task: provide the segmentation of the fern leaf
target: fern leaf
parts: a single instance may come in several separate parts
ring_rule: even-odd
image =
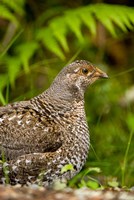
[[[19,45],[16,49],[16,51],[19,55],[19,57],[23,65],[25,72],[26,73],[30,72],[29,71],[29,61],[30,59],[38,48],[38,43],[33,41],[29,42],[27,42]]]
[[[24,0],[19,1],[21,0],[17,1],[19,0],[9,0],[11,1],[7,0],[1,0],[1,1],[4,5],[10,9],[11,9],[21,15],[24,14],[23,6],[24,2]]]
[[[113,36],[116,36],[115,28],[113,22],[123,31],[126,32],[127,30],[127,28],[133,29],[132,23],[134,23],[134,16],[132,13],[134,12],[134,10],[132,8],[124,6],[111,5],[105,4],[97,4],[96,6],[92,6],[94,13],[99,21],[108,29]],[[129,17],[132,16],[133,15],[133,17]]]
[[[7,84],[8,80],[8,78],[7,74],[0,74],[0,91],[2,91]]]
[[[128,13],[128,8],[126,6],[126,14],[132,24],[134,25],[134,9],[133,8],[129,8],[129,12]],[[134,27],[134,26],[133,25],[133,27]]]
[[[12,57],[9,57],[9,55],[6,59],[7,61],[7,65],[8,75],[9,81],[12,87],[16,86],[15,85],[15,81],[20,71],[21,67],[21,61],[19,57],[14,57],[16,56]]]
[[[72,30],[80,42],[83,42],[84,40],[83,36],[81,32],[81,24],[82,24],[80,19],[79,16],[78,14],[77,16],[77,12],[67,11],[66,12],[65,17],[65,21],[70,29],[71,29],[71,32]]]
[[[110,32],[113,37],[118,37],[118,35],[116,31],[116,27],[118,27],[124,32],[128,31],[128,28],[133,30],[134,16],[134,9],[125,6],[121,6],[105,4],[94,4],[90,5],[70,10],[63,12],[63,15],[59,17],[60,16],[53,18],[55,19],[50,20],[47,28],[41,29],[38,32],[38,36],[39,40],[42,40],[45,46],[52,52],[62,59],[64,59],[64,55],[59,45],[59,43],[66,52],[69,50],[67,43],[67,35],[70,29],[74,34],[78,38],[79,42],[82,42],[86,39],[83,37],[82,30],[82,25],[85,24],[88,28],[93,36],[97,35],[96,34],[96,19],[101,22],[106,29]]]
[[[10,21],[11,21],[17,25],[18,25],[18,21],[14,16],[6,7],[7,6],[1,5],[0,6],[0,17],[4,19],[6,19]]]
[[[37,33],[37,36],[36,36],[38,40],[42,41],[43,43],[46,47],[48,49],[59,57],[63,60],[65,59],[65,58],[64,54],[63,54],[61,49],[58,44],[57,40],[55,38],[52,33],[52,30],[49,28],[42,28],[44,29],[40,29]]]
[[[0,103],[1,101],[2,105],[6,105],[6,101],[2,93],[1,89],[0,88]]]
[[[52,30],[53,35],[54,35],[61,45],[66,52],[70,51],[69,50],[66,37],[67,32],[67,28],[65,22],[64,23],[64,18],[60,18],[60,16],[58,19],[54,20],[50,23],[50,27]]]
[[[92,12],[91,12],[86,8],[82,9],[84,10],[80,10],[79,15],[84,24],[88,27],[91,32],[91,33],[94,37],[96,34],[96,24],[95,19],[92,14]]]
[[[134,27],[134,10],[132,8],[124,7],[125,8],[121,9],[120,13],[121,12],[122,21],[129,29],[133,29]],[[119,8],[120,7],[116,8],[119,9]],[[128,11],[129,8],[129,13]],[[132,20],[131,18],[132,15]]]
[[[117,25],[122,31],[126,32],[127,30],[127,26],[131,25],[130,24],[130,21],[128,19],[125,14],[124,9],[119,9],[119,8],[118,6],[114,6],[108,7],[105,5],[103,5],[103,7],[105,10],[109,19]],[[114,13],[112,16],[111,13],[112,7],[114,11]]]
[[[97,4],[99,5],[93,7],[93,10],[96,17],[104,26],[104,27],[108,29],[108,31],[113,35],[111,36],[116,37],[116,34],[114,26],[111,19],[109,18],[109,14],[104,6],[100,4]]]

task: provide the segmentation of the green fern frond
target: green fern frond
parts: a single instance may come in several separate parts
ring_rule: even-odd
[[[67,33],[67,26],[64,22],[64,18],[57,18],[55,22],[55,20],[52,20],[50,24],[50,29],[51,27],[54,36],[58,41],[65,51],[68,52],[69,50],[66,37]],[[60,27],[58,30],[57,27]]]
[[[24,13],[23,7],[25,0],[10,0],[12,1],[8,0],[1,0],[0,9],[0,18],[2,18],[10,21],[16,24],[17,25],[19,25],[19,20],[18,22],[17,16],[15,16],[13,12],[14,12],[20,15],[23,15]]]
[[[134,23],[134,18],[132,19],[128,18],[128,15],[131,15],[132,10],[134,11],[134,10],[128,7],[124,6],[113,5],[99,4],[95,7],[94,8],[94,13],[99,21],[106,27],[113,36],[117,36],[115,26],[114,28],[114,23],[124,32],[128,31],[127,30],[127,28],[131,29],[133,28],[132,23]],[[100,10],[99,12],[97,11]]]
[[[91,9],[90,8],[90,12],[88,7],[82,7],[84,8],[80,8],[80,10],[78,10],[79,15],[82,21],[83,24],[84,22],[85,26],[87,26],[92,35],[95,36],[96,34],[96,23],[95,18],[92,13]],[[89,7],[91,8],[91,6]]]
[[[25,0],[18,0],[20,1],[16,0],[1,0],[1,3],[7,7],[8,8],[15,12],[21,14],[19,15],[24,14],[23,6],[25,2]]]
[[[113,37],[118,37],[118,33],[116,30],[117,27],[121,29],[124,33],[128,31],[128,29],[133,29],[134,27],[134,9],[126,6],[115,5],[103,4],[94,4],[70,10],[64,12],[62,16],[55,17],[54,19],[50,20],[48,25],[47,28],[40,29],[37,33],[37,37],[41,40],[42,40],[44,44],[48,49],[61,58],[64,59],[64,55],[62,51],[61,46],[66,52],[68,51],[67,38],[66,40],[67,34],[70,30],[75,34],[75,35],[80,43],[84,42],[84,37],[82,33],[82,25],[84,24],[89,30],[91,34],[91,35],[95,36],[96,32],[97,20],[101,22],[103,25],[110,33]],[[61,47],[58,45],[58,41],[60,43]]]
[[[11,87],[15,87],[15,81],[17,77],[20,72],[21,66],[21,61],[19,57],[18,56],[10,57],[12,56],[7,56],[6,58],[7,62],[6,60],[7,68],[7,72],[9,80],[9,82],[11,85]]]
[[[52,32],[51,28],[42,28],[44,29],[40,29],[37,33],[37,36],[36,36],[38,40],[39,40],[43,42],[44,46],[56,55],[62,59],[66,59],[65,58],[64,54],[63,54],[61,49],[57,41]]]
[[[16,51],[18,55],[19,59],[20,59],[24,69],[25,73],[28,73],[29,71],[29,62],[30,58],[34,55],[35,52],[38,48],[38,43],[35,41],[28,41],[30,42],[26,42],[24,43],[19,45],[16,49]]]
[[[82,33],[81,34],[81,29],[82,21],[80,19],[79,13],[77,12],[72,12],[71,10],[66,12],[65,11],[64,21],[66,25],[67,23],[68,28],[75,34],[79,41],[79,42],[83,42],[84,39]]]
[[[0,91],[2,91],[7,84],[8,80],[8,78],[7,74],[0,74]]]
[[[5,5],[0,5],[0,18],[2,18],[10,21],[17,25],[18,25],[18,22],[16,18],[9,10]]]
[[[127,30],[127,28],[132,29],[133,27],[132,22],[131,24],[132,20],[131,21],[127,15],[128,11],[124,6],[124,9],[119,9],[119,7],[117,6],[115,6],[114,10],[114,14],[115,13],[117,14],[113,15],[112,16],[113,23],[114,21],[122,30],[122,31],[126,32]],[[131,13],[131,9],[130,8],[129,14]]]

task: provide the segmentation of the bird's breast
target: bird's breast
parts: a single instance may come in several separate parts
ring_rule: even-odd
[[[62,150],[60,151],[63,153],[59,154],[61,156],[60,160],[63,166],[67,164],[71,164],[74,166],[75,170],[75,171],[74,175],[79,172],[85,163],[86,160],[88,155],[90,141],[89,136],[89,132],[85,114],[84,109],[82,106],[76,107],[78,108],[72,108],[71,112],[66,112],[62,117],[65,119],[60,121],[64,124],[62,124],[63,136],[63,144],[59,150],[58,151]],[[61,118],[61,114],[60,117]],[[63,158],[62,156],[63,154]]]

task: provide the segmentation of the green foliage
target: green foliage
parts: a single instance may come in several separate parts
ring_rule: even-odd
[[[108,30],[112,35],[113,37],[117,37],[118,36],[114,27],[114,22],[122,31],[127,32],[129,27],[129,29],[133,29],[132,23],[133,25],[134,23],[134,15],[133,10],[134,9],[123,6],[111,6],[103,4],[98,5],[100,6],[93,7],[93,12],[97,18]],[[113,15],[113,11],[114,9],[114,13]]]
[[[30,26],[29,32],[27,32],[26,26],[29,26],[28,22],[24,19],[26,12],[25,14],[24,5],[26,4],[25,0],[18,1],[16,0],[9,1],[7,0],[2,0],[0,6],[0,17],[7,20],[11,23],[13,23],[16,25],[13,29],[14,33],[11,37],[8,43],[6,42],[6,37],[10,35],[8,28],[5,33],[2,43],[6,43],[8,44],[0,48],[1,55],[0,56],[0,66],[7,66],[2,76],[2,83],[0,87],[1,94],[3,90],[7,85],[7,75],[8,73],[9,83],[14,88],[15,81],[23,69],[25,73],[29,73],[30,69],[31,61],[36,55],[39,56],[38,52],[41,48],[40,43],[42,43],[44,47],[50,51],[61,59],[65,60],[65,53],[69,53],[69,49],[67,37],[72,33],[76,38],[81,47],[87,43],[87,37],[85,37],[85,33],[83,31],[83,25],[89,29],[91,36],[95,37],[97,28],[97,21],[100,21],[113,37],[118,37],[120,36],[119,32],[117,28],[118,27],[124,32],[128,32],[128,29],[133,29],[134,19],[134,9],[125,6],[102,4],[93,4],[73,9],[63,10],[63,12],[59,9],[56,16],[51,12],[54,8],[48,10],[48,12],[45,11],[32,23],[36,26]],[[47,22],[47,24],[43,28],[42,24]],[[8,52],[12,52],[11,56],[7,54]],[[114,15],[112,14],[114,9]],[[4,100],[0,99],[2,102]]]
[[[127,170],[128,161],[128,157],[130,146],[131,145],[134,132],[134,115],[130,114],[129,114],[126,119],[128,126],[128,127],[130,130],[130,134],[127,145],[125,154],[123,163],[121,167],[122,173],[122,186],[125,186],[126,185],[125,174]]]
[[[9,170],[8,165],[5,158],[4,152],[2,150],[2,160],[0,160],[0,164],[2,164],[3,171],[5,179],[5,183],[8,184],[9,184]]]
[[[32,57],[36,50],[38,50],[38,43],[33,41],[29,41],[31,42],[26,42],[17,46],[16,51],[17,54],[19,58],[19,60],[24,68],[24,70],[27,74],[29,71],[29,61],[31,57]]]
[[[65,59],[64,55],[61,50],[58,44],[57,39],[56,41],[52,34],[52,30],[51,30],[47,28],[42,28],[44,29],[40,29],[38,32],[37,36],[37,40],[42,41],[43,43],[46,47],[47,48],[62,59]],[[65,40],[64,38],[64,42],[65,44]],[[61,37],[62,39],[62,34]],[[63,45],[63,42],[62,43]]]
[[[62,166],[61,173],[65,173],[65,172],[74,170],[74,168],[72,164],[66,164],[63,168]]]
[[[130,113],[129,113],[126,119],[126,120],[129,130],[133,132],[134,130],[134,114]]]
[[[94,190],[99,188],[99,184],[94,180],[90,180],[86,181],[82,180],[81,181],[79,185],[79,188],[86,187],[91,189],[95,189]]]
[[[118,183],[115,179],[115,181],[110,181],[109,180],[108,185],[113,188],[117,188],[119,185],[119,181]]]
[[[114,24],[116,24],[123,32],[127,32],[129,28],[130,29],[133,29],[134,19],[134,9],[128,7],[122,6],[102,4],[94,4],[96,5],[91,5],[70,10],[65,11],[62,16],[58,17],[54,19],[50,20],[47,28],[47,32],[46,33],[46,28],[40,29],[37,32],[37,38],[44,42],[44,45],[50,50],[62,59],[64,58],[62,51],[62,50],[58,44],[57,41],[59,42],[64,51],[68,51],[68,48],[66,40],[66,36],[68,32],[72,31],[77,38],[80,43],[84,43],[84,36],[82,33],[82,27],[83,23],[89,30],[90,32],[94,37],[96,34],[96,19],[100,21],[104,26],[110,32],[113,37],[118,37],[118,33],[116,32],[116,28]],[[49,42],[46,42],[48,38]],[[113,13],[113,9],[114,11],[114,16]]]
[[[25,14],[24,13],[23,6],[25,2],[25,0],[10,0],[12,1],[6,0],[1,0],[0,9],[0,17],[4,19],[6,19],[14,23],[16,24],[14,25],[19,25],[19,22],[17,17],[14,13],[21,15]]]
[[[88,168],[82,171],[78,174],[71,180],[69,182],[69,186],[71,187],[75,187],[77,185],[78,188],[87,187],[91,189],[95,189],[102,188],[102,187],[98,180],[94,178],[93,179],[91,175],[99,173],[98,174],[101,172],[100,168],[94,167],[90,168],[89,166]]]
[[[133,181],[134,169],[133,161],[134,157],[133,148],[134,144],[133,135],[133,130],[134,125],[133,124],[134,120],[133,115],[133,108],[125,107],[125,108],[120,105],[120,101],[122,94],[124,94],[125,87],[127,88],[128,86],[124,80],[127,74],[119,78],[118,73],[116,74],[118,79],[111,76],[110,80],[105,83],[102,81],[100,85],[96,83],[95,87],[90,88],[90,93],[86,96],[87,102],[89,98],[90,100],[86,106],[87,113],[92,113],[92,117],[90,114],[89,124],[91,136],[91,143],[95,151],[95,155],[91,148],[90,151],[89,158],[87,162],[87,166],[96,166],[100,167],[104,177],[101,183],[102,185],[109,184],[108,182],[114,182],[114,180],[108,180],[107,182],[107,177],[111,176],[116,178],[118,185],[123,187],[125,186],[129,187]]]

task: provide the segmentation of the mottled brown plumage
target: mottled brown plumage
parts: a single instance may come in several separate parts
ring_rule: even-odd
[[[44,92],[38,96],[31,99],[32,100],[10,104],[4,107],[0,107],[0,154],[5,156],[7,160],[6,164],[8,168],[9,172],[10,183],[14,184],[19,183],[23,184],[34,183],[38,183],[40,175],[42,180],[43,185],[48,185],[57,179],[69,179],[71,178],[80,171],[86,160],[89,149],[89,133],[84,108],[84,93],[88,85],[90,85],[96,80],[101,77],[107,78],[107,75],[87,61],[82,60],[80,61],[76,61],[62,69],[49,88]],[[66,172],[62,174],[60,169],[67,164],[71,164],[74,166],[74,170]],[[1,164],[0,175],[1,182],[5,181],[4,180],[3,166]]]

